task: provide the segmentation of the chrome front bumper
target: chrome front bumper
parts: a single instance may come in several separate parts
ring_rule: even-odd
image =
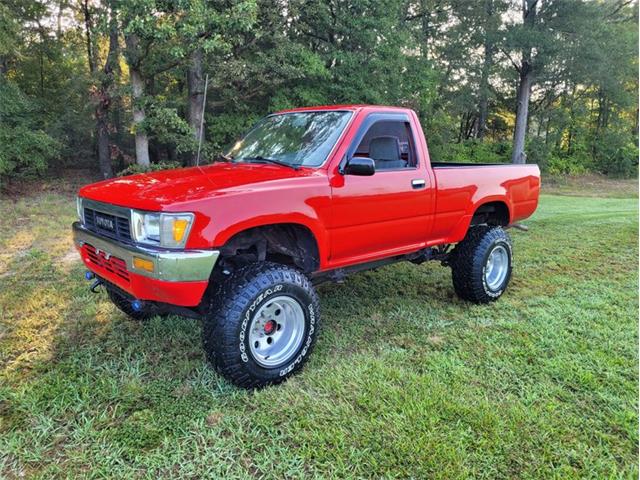
[[[106,255],[120,258],[126,263],[128,271],[154,279],[166,281],[201,281],[208,280],[220,253],[218,250],[184,250],[178,251],[137,246],[124,244],[113,240],[102,237],[84,228],[80,222],[74,222],[72,227],[75,246],[81,249],[86,243],[101,251]],[[136,268],[133,262],[134,257],[153,262],[153,272]]]

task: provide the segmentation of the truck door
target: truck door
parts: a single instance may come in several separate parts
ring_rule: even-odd
[[[433,214],[432,198],[435,190],[419,145],[409,115],[402,113],[371,113],[365,118],[348,150],[346,160],[358,156],[372,158],[377,168],[373,176],[338,175],[332,181],[331,250],[330,264],[336,267],[386,257],[419,249],[425,246]]]

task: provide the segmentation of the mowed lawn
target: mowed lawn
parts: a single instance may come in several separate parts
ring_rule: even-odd
[[[320,286],[324,326],[315,351],[302,373],[283,385],[254,392],[238,390],[208,368],[201,350],[201,327],[198,321],[174,317],[139,323],[127,319],[108,302],[105,294],[91,294],[72,246],[69,227],[76,214],[72,194],[38,190],[20,198],[0,196],[0,478],[313,478],[638,478],[638,198],[616,198],[616,185],[613,181],[589,197],[544,195],[527,233],[511,232],[515,247],[515,269],[511,286],[497,303],[478,307],[455,298],[448,269],[434,263],[421,265],[401,264],[350,277],[344,284]]]

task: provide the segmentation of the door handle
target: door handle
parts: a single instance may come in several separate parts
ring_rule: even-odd
[[[411,182],[413,190],[414,189],[420,189],[425,187],[426,183],[427,182],[423,179],[413,179]]]

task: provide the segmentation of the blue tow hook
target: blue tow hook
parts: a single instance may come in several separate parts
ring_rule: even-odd
[[[102,279],[96,277],[94,273],[90,271],[86,271],[84,275],[85,279],[88,281],[95,279],[93,283],[92,283],[90,287],[90,291],[94,293],[98,293],[97,290],[98,287],[103,284],[103,283]]]
[[[136,312],[140,312],[143,310],[144,306],[142,301],[137,299],[136,299],[132,301],[131,304],[132,309]]]

